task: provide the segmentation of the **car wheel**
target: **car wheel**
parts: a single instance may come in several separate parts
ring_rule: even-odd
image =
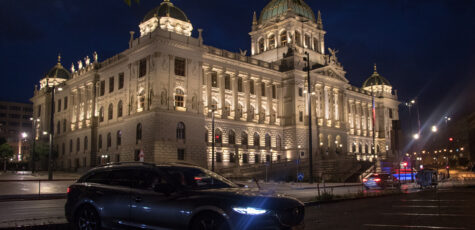
[[[191,223],[190,230],[228,230],[229,228],[227,227],[225,219],[221,216],[215,213],[210,212],[206,212],[206,213],[201,214],[194,218],[194,219]]]
[[[100,226],[100,218],[97,212],[92,206],[88,205],[84,205],[84,206],[80,208],[77,212],[75,220],[75,226],[77,230],[97,230],[101,229]]]

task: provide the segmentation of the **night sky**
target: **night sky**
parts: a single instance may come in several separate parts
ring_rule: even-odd
[[[475,1],[466,0],[306,0],[315,11],[321,10],[324,28],[327,32],[325,46],[340,50],[338,57],[347,72],[347,77],[353,85],[361,87],[364,80],[373,73],[373,63],[377,63],[379,73],[390,81],[394,88],[398,90],[400,100],[405,101],[418,97],[422,123],[430,126],[446,115],[459,116],[473,110],[475,97]],[[160,4],[161,0],[141,0],[140,4],[126,5],[123,0],[0,0],[0,66],[3,83],[0,87],[0,99],[27,102],[32,95],[34,87],[47,71],[56,64],[57,54],[61,52],[63,64],[68,70],[72,64],[97,50],[101,61],[128,48],[129,31],[134,30],[138,35],[138,26],[146,12]],[[186,13],[194,27],[193,36],[197,36],[197,28],[203,28],[205,44],[236,52],[241,48],[250,50],[250,33],[253,10],[259,13],[270,0],[171,0]],[[402,117],[407,117],[407,109],[401,105],[400,110]]]

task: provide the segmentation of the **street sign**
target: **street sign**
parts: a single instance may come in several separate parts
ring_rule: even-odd
[[[304,173],[299,173],[297,177],[298,181],[302,181],[304,178]]]

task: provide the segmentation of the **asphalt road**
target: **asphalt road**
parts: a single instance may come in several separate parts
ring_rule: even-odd
[[[323,204],[316,206],[306,208],[306,216],[305,221],[306,229],[369,229],[382,230],[405,229],[475,229],[475,187],[469,188],[442,189],[405,194],[379,197]]]
[[[369,229],[382,230],[405,229],[475,229],[475,187],[469,188],[443,189],[404,194],[328,203],[307,207],[305,221],[306,229],[312,230],[317,229]],[[20,229],[14,226],[33,226],[44,225],[41,227],[19,228],[23,229],[69,229],[64,218],[64,199],[51,200],[16,201],[0,202],[0,228]]]

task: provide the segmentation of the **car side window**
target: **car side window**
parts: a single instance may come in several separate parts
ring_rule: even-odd
[[[146,170],[148,171],[141,171],[137,172],[137,181],[136,188],[143,189],[152,190],[158,185],[162,184],[166,184],[168,183],[166,179],[163,176],[156,172]]]
[[[109,181],[108,180],[109,171],[104,171],[100,172],[97,172],[91,175],[84,180],[84,182],[91,183],[108,184]]]
[[[109,184],[111,185],[129,187],[135,187],[137,182],[137,179],[135,175],[134,170],[129,169],[125,170],[115,170],[109,173]]]

